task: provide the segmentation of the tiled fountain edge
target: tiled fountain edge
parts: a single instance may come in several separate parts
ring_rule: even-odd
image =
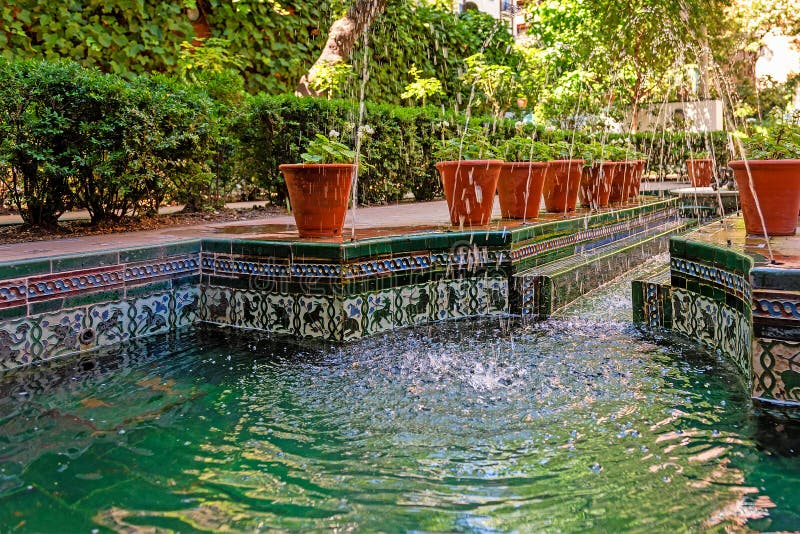
[[[634,320],[650,328],[668,328],[718,351],[736,365],[744,379],[754,400],[769,404],[800,407],[800,284],[800,270],[789,268],[773,268],[761,262],[756,263],[751,255],[730,248],[696,240],[690,235],[671,238],[669,276],[661,275],[633,282]]]
[[[507,313],[519,308],[518,296],[509,286],[512,275],[527,265],[545,263],[634,235],[677,217],[675,202],[668,200],[597,214],[506,229],[431,233],[339,243],[280,242],[240,239],[189,239],[174,243],[0,264],[0,371],[205,322],[262,330],[278,334],[343,341],[431,321]]]

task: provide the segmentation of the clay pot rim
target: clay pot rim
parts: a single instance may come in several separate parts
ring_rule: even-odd
[[[504,162],[503,166],[511,168],[521,168],[534,167],[538,168],[547,166],[549,162],[529,162],[522,161],[518,162]]]
[[[297,164],[282,164],[278,166],[279,170],[288,169],[292,170],[308,168],[317,168],[340,169],[355,169],[356,164],[345,164],[335,163],[331,164],[327,163],[299,163]]]
[[[547,162],[547,166],[564,165],[584,165],[587,161],[583,159],[560,159],[558,160],[551,160]]]
[[[437,169],[441,166],[453,166],[457,165],[476,166],[497,166],[502,165],[505,163],[503,160],[493,159],[484,159],[480,160],[450,160],[440,161],[435,164]]]
[[[760,166],[780,166],[785,165],[789,166],[800,165],[800,159],[750,159],[746,160],[734,160],[728,162],[728,166],[735,169],[737,168],[744,169],[746,165],[751,166],[755,165]]]

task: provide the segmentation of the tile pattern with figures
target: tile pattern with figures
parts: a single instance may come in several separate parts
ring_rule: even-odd
[[[716,300],[681,289],[672,288],[672,328],[677,332],[689,338],[700,342],[708,347],[718,350],[735,364],[749,383],[752,377],[751,350],[752,328],[751,319],[747,314]]]
[[[277,334],[334,341],[345,341],[433,321],[508,313],[509,299],[507,278],[500,276],[484,276],[472,278],[448,279],[352,295],[308,295],[284,293],[280,294],[266,294],[250,289],[238,289],[210,286],[204,287],[202,292],[200,318],[205,322],[261,330]]]
[[[19,263],[0,263],[0,367],[10,368],[166,332],[197,322],[211,322],[287,335],[342,341],[430,321],[509,312],[520,307],[509,282],[525,260],[542,264],[580,249],[584,252],[610,242],[615,242],[674,218],[677,204],[671,200],[658,200],[607,212],[536,222],[511,229],[467,230],[389,236],[342,243],[250,240],[235,237],[191,239],[175,243],[29,260]]]
[[[135,298],[57,311],[0,323],[0,368],[5,370],[134,339],[178,329],[196,322],[199,299],[199,287],[186,287]]]
[[[800,342],[796,342],[763,338],[758,338],[753,340],[753,371],[754,375],[752,393],[754,398],[766,400],[776,400],[792,402],[800,402]]]

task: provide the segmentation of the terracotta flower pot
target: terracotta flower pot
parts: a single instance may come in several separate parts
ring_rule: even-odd
[[[503,164],[498,183],[498,189],[502,218],[513,218],[534,219],[538,217],[547,166],[546,162],[539,163],[533,162],[511,162]]]
[[[545,205],[548,212],[561,212],[574,210],[577,203],[577,198],[580,187],[582,171],[584,160],[580,159],[558,160],[548,162],[543,191]]]
[[[581,181],[582,205],[586,207],[595,208],[604,207],[608,206],[611,193],[612,186],[617,176],[623,174],[626,164],[623,162],[608,162],[597,163],[590,167],[584,167]]]
[[[352,164],[283,164],[278,167],[283,173],[286,181],[293,214],[301,237],[332,237],[341,236],[356,166]]]
[[[646,162],[643,160],[638,160],[630,162],[632,166],[632,175],[629,181],[629,188],[627,194],[627,199],[635,199],[639,194],[644,168]]]
[[[747,234],[758,235],[768,234],[772,236],[795,235],[798,222],[798,213],[800,209],[800,160],[750,160],[746,162],[741,160],[729,162],[729,166],[733,169],[739,194],[745,226]],[[752,184],[755,194],[755,199],[751,190],[747,167],[749,167]],[[765,222],[763,227],[756,203],[756,198]]]
[[[464,160],[462,161],[443,161],[436,164],[441,176],[452,224],[458,226],[464,225],[477,226],[486,225],[490,219],[498,181],[503,162],[499,160]]]
[[[710,186],[713,176],[714,160],[710,159],[688,159],[686,162],[689,179],[692,187],[706,187]]]

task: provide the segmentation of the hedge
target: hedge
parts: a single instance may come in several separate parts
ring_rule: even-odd
[[[159,75],[139,77],[132,82],[66,61],[0,60],[0,181],[28,224],[53,227],[63,211],[74,207],[87,209],[95,223],[129,214],[153,212],[167,199],[198,209],[218,204],[231,190],[248,197],[264,196],[279,206],[287,202],[286,186],[277,166],[298,161],[309,139],[336,129],[344,140],[353,142],[359,120],[359,104],[352,101],[257,95],[245,99],[238,91],[218,91],[220,83],[189,83]],[[437,140],[456,136],[467,120],[464,115],[434,107],[407,107],[368,103],[364,106],[362,126],[371,132],[364,137],[362,153],[366,165],[360,170],[357,192],[360,204],[376,204],[396,201],[410,194],[418,200],[430,200],[443,194],[432,151]],[[603,141],[626,140],[649,155],[649,171],[661,177],[668,173],[683,172],[689,152],[711,148],[721,166],[727,162],[727,136],[723,131],[700,135],[677,132],[647,132],[632,135],[608,134]],[[495,145],[516,134],[521,125],[510,119],[495,121],[486,117],[470,117],[470,125],[483,124]],[[598,138],[589,133],[547,129],[527,125],[522,129],[542,140],[582,142]]]

